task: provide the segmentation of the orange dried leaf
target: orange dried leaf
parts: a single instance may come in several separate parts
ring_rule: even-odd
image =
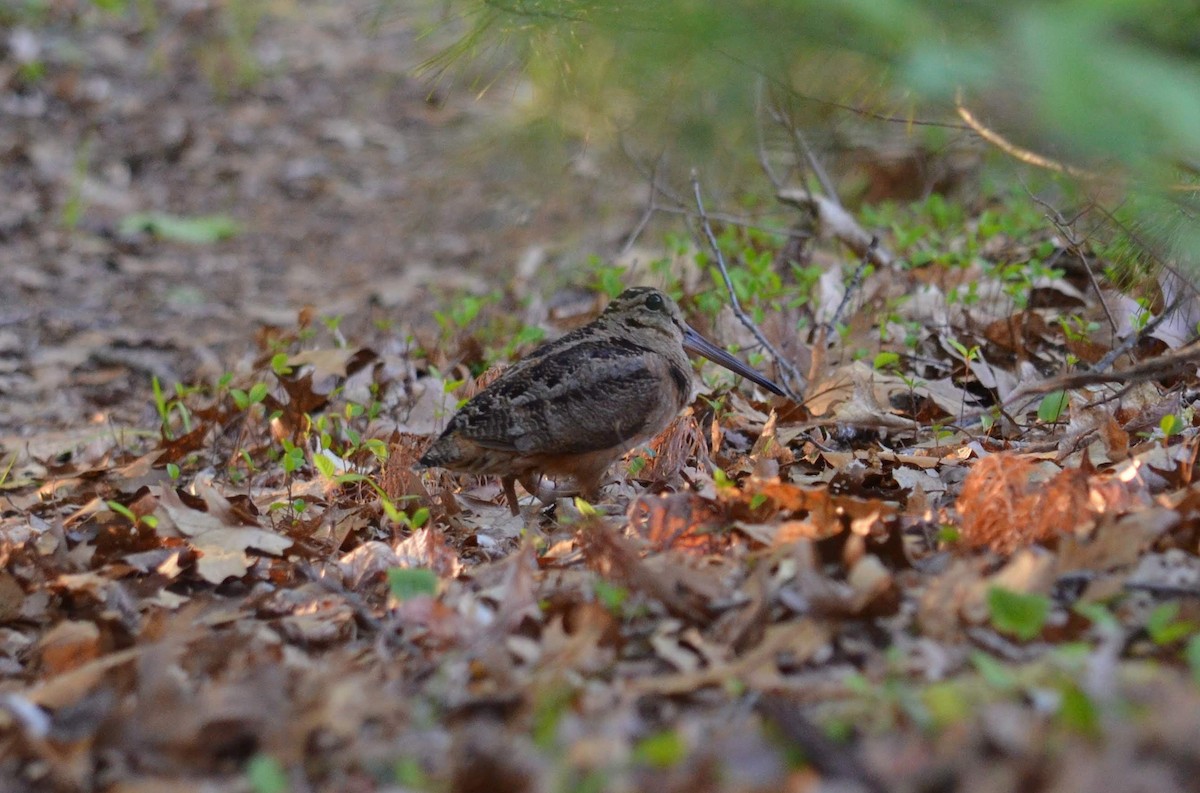
[[[38,645],[43,673],[48,676],[58,675],[77,668],[99,657],[101,653],[101,637],[99,629],[94,622],[66,620],[58,624],[44,635]]]
[[[1076,533],[1093,526],[1094,511],[1090,508],[1091,498],[1087,473],[1077,469],[1066,469],[1044,482],[1036,481],[1034,475],[1040,466],[1027,458],[1002,452],[982,459],[967,474],[956,506],[962,517],[961,537],[971,547],[990,547],[1000,553],[1006,553],[1030,544],[1054,539],[1064,532]]]
[[[713,532],[720,527],[719,510],[713,503],[689,491],[680,493],[657,496],[640,496],[630,505],[629,513],[631,526],[657,550],[672,548],[694,550],[703,553],[716,552],[720,537]]]

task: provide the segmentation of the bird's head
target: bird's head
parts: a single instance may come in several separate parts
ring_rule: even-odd
[[[609,303],[599,321],[612,328],[613,332],[620,333],[639,340],[652,349],[669,345],[680,346],[688,352],[698,354],[752,381],[778,395],[785,395],[780,387],[705,338],[688,325],[679,306],[669,295],[650,287],[632,287],[624,291]]]

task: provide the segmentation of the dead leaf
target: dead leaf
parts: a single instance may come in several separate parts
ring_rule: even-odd
[[[177,536],[185,537],[198,554],[196,568],[199,575],[210,583],[218,584],[231,577],[237,578],[246,574],[253,559],[246,551],[251,549],[273,555],[281,554],[292,545],[292,539],[261,529],[239,525],[230,525],[225,518],[186,506],[172,488],[168,486],[159,489],[158,533],[175,532]]]

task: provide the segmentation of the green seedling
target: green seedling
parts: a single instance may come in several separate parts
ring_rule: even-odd
[[[1068,394],[1064,391],[1060,390],[1048,393],[1044,396],[1039,404],[1037,413],[1039,420],[1048,424],[1057,423],[1061,418],[1069,403]]]
[[[207,245],[217,243],[237,236],[241,231],[240,225],[226,215],[213,215],[189,217],[178,216],[157,212],[128,214],[120,223],[118,232],[127,237],[143,233],[165,241],[197,245]]]
[[[387,571],[387,576],[390,592],[398,601],[403,602],[418,597],[432,597],[438,593],[439,579],[436,573],[428,568],[412,567],[405,568],[392,568]]]
[[[991,587],[987,594],[987,602],[993,627],[1002,632],[1010,634],[1023,641],[1028,641],[1041,634],[1050,611],[1050,600],[1043,595],[1018,593],[999,587]]]
[[[253,793],[287,793],[292,789],[286,773],[277,759],[265,754],[257,754],[247,763],[245,771],[246,779]]]
[[[144,526],[151,529],[157,528],[158,523],[157,518],[153,515],[138,516],[132,510],[116,501],[109,500],[105,503],[112,511],[126,518],[135,526]]]

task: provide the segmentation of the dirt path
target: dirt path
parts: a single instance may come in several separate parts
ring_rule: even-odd
[[[342,315],[348,336],[390,319],[397,334],[413,322],[428,321],[430,290],[506,288],[518,261],[541,261],[538,277],[547,280],[617,240],[636,220],[635,196],[622,176],[572,166],[566,147],[546,152],[544,173],[535,174],[498,141],[518,112],[515,88],[500,81],[481,100],[464,80],[435,87],[411,74],[439,43],[417,38],[431,16],[394,7],[377,27],[370,25],[375,2],[307,2],[272,6],[272,16],[261,18],[247,53],[239,53],[223,4],[176,4],[151,26],[78,8],[0,28],[0,437],[14,439],[72,427],[151,424],[150,377],[169,383],[216,378],[252,350],[256,332],[265,325],[294,326],[299,308],[312,304],[320,315]],[[188,245],[122,229],[122,221],[141,211],[187,216],[228,215],[241,232],[223,242]],[[239,87],[239,71],[252,74]]]

